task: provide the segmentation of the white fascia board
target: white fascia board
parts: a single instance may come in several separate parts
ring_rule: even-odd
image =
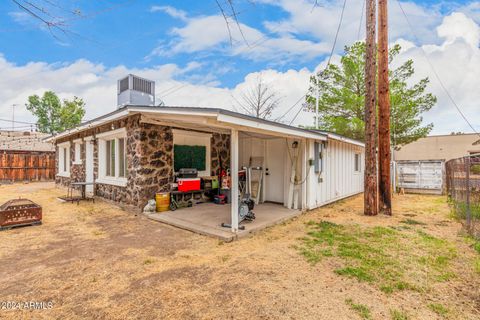
[[[66,131],[56,135],[44,139],[45,142],[50,142],[81,131],[86,130],[92,127],[98,126],[105,123],[127,116],[130,110],[126,109],[119,112],[111,115],[91,122],[77,127]]]
[[[70,147],[71,145],[70,141],[66,141],[66,142],[61,143],[56,146],[60,147]]]
[[[365,144],[361,142],[348,138],[336,134],[328,133],[327,134],[328,138],[331,139],[339,141],[344,142],[362,147],[365,147]]]
[[[76,139],[72,141],[74,142],[72,143],[81,144],[83,143],[83,139],[81,138],[80,139]]]
[[[312,133],[306,131],[296,130],[292,128],[288,128],[274,125],[275,124],[264,123],[253,120],[246,119],[223,114],[219,114],[217,117],[217,121],[236,125],[245,127],[249,127],[261,130],[267,131],[274,132],[278,134],[283,134],[287,136],[293,136],[323,141],[327,140],[326,136],[322,134],[318,134]]]
[[[182,115],[199,116],[210,117],[215,117],[218,113],[213,111],[212,112],[198,111],[185,110],[181,110],[175,109],[176,110],[171,110],[167,108],[163,108],[159,107],[155,109],[153,109],[150,107],[146,108],[136,107],[129,112],[135,112],[145,114],[153,114]]]
[[[180,135],[195,136],[199,136],[211,138],[212,137],[212,133],[206,133],[202,132],[192,131],[177,129],[172,129],[172,133],[175,135]]]
[[[124,127],[117,129],[100,133],[96,135],[96,138],[115,137],[120,137],[126,135],[126,128]]]

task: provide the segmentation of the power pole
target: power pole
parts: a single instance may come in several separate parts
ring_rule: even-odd
[[[366,87],[365,106],[365,159],[364,182],[364,215],[374,216],[378,214],[378,201],[376,153],[376,0],[366,0],[366,51],[365,82]]]
[[[318,81],[317,79],[316,94],[316,108],[315,125],[315,129],[319,129],[319,93],[320,95],[319,90],[320,92],[318,85]]]
[[[378,82],[379,126],[378,136],[379,134],[379,202],[380,212],[387,215],[392,215],[391,171],[390,166],[391,160],[390,137],[390,104],[389,81],[389,72],[388,65],[389,61],[388,40],[388,0],[379,0],[378,5],[378,20],[379,24],[378,31],[378,65],[379,71]]]
[[[18,105],[16,104],[12,104],[12,131],[14,131],[15,127],[15,107]]]

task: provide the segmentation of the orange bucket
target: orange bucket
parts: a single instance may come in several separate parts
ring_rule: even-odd
[[[166,192],[167,193],[157,193],[156,196],[156,211],[159,212],[164,212],[169,210],[170,202],[170,193]]]

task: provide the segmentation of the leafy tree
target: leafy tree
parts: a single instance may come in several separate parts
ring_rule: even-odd
[[[365,129],[364,121],[365,95],[365,54],[366,46],[364,42],[357,42],[351,46],[347,46],[339,64],[330,64],[324,72],[316,76],[312,76],[310,80],[311,84],[307,98],[307,108],[314,111],[317,86],[319,90],[319,121],[321,128],[355,139],[364,141]],[[414,74],[413,60],[408,60],[396,69],[391,68],[389,73],[390,83],[391,115],[391,135],[392,143],[397,147],[409,143],[427,135],[433,129],[433,123],[422,125],[422,113],[428,111],[436,104],[437,98],[426,91],[429,79],[425,78],[416,83],[412,83],[411,78]],[[390,49],[389,56],[390,65],[401,49],[400,45],[395,45]]]
[[[62,102],[55,93],[51,91],[46,91],[43,96],[33,95],[28,97],[28,102],[26,105],[27,110],[37,117],[37,122],[38,130],[41,132],[53,134],[70,129],[80,124],[85,113],[85,104],[83,100],[77,97],[72,100],[64,99]]]

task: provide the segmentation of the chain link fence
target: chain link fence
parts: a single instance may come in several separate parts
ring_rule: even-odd
[[[446,185],[450,203],[455,214],[464,224],[465,228],[469,234],[480,240],[480,154],[477,154],[451,160],[446,163]]]

